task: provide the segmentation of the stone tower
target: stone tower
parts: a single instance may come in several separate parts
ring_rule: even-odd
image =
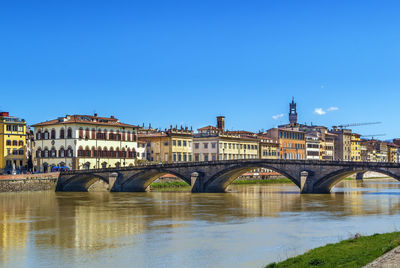
[[[217,129],[218,129],[222,132],[226,131],[225,130],[225,116],[217,116]]]
[[[296,103],[294,102],[294,98],[293,96],[292,101],[290,104],[289,121],[291,125],[297,125],[297,114]]]

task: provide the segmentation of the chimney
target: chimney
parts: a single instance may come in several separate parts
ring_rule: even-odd
[[[99,115],[96,113],[94,113],[94,117],[97,117]]]
[[[112,115],[109,117],[112,119],[114,119],[114,116]]]
[[[225,130],[225,116],[217,116],[217,129],[221,131],[222,132],[226,131]]]

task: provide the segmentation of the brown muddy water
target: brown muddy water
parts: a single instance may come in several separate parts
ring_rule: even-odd
[[[185,192],[116,193],[62,193],[46,192],[0,193],[0,267],[262,267],[270,262],[282,260],[318,246],[348,238],[354,233],[369,234],[400,230],[400,183],[389,179],[359,181],[343,181],[334,188],[334,193],[326,195],[300,195],[297,187],[291,184],[255,185],[236,185],[230,187],[231,192],[223,194],[193,194]]]

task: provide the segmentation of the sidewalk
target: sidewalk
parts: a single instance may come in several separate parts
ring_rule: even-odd
[[[399,246],[385,254],[378,258],[376,260],[365,266],[365,268],[376,268],[380,267],[389,268],[400,267],[400,246]]]

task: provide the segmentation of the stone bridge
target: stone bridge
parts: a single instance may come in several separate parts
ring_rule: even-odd
[[[123,168],[107,169],[80,170],[65,172],[61,171],[55,191],[91,191],[99,187],[118,192],[143,192],[156,179],[166,174],[172,174],[191,185],[193,193],[212,192],[225,192],[226,188],[237,178],[243,174],[257,168],[266,168],[277,172],[288,178],[299,187],[301,193],[329,193],[335,184],[347,177],[355,173],[361,174],[368,171],[373,171],[381,173],[400,181],[400,165],[395,163],[358,162],[336,161],[290,160],[282,160],[251,159],[245,160],[212,161],[208,162],[192,162],[139,166]]]

